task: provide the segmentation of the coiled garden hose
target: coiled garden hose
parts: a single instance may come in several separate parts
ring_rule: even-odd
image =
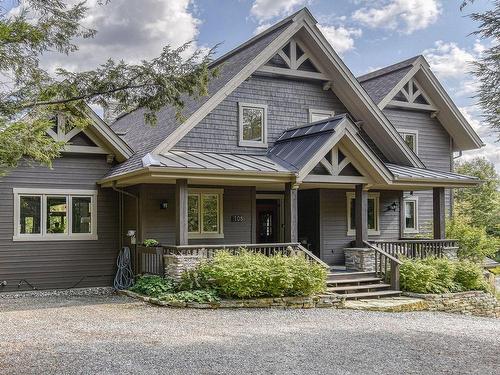
[[[117,272],[113,284],[115,289],[120,290],[127,289],[133,285],[134,277],[131,266],[131,255],[129,247],[123,247],[118,256],[117,261]]]

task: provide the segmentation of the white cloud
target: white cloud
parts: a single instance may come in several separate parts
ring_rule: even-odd
[[[287,15],[299,6],[302,6],[306,4],[307,0],[255,0],[251,8],[251,14],[261,23],[276,17]]]
[[[359,29],[350,28],[342,26],[334,27],[336,26],[328,26],[318,25],[318,26],[326,38],[330,43],[338,54],[342,54],[347,51],[354,49],[354,39],[358,38],[362,35],[362,31]]]
[[[478,51],[481,51],[483,46],[477,42],[472,51],[461,48],[455,43],[451,42],[447,43],[442,41],[436,41],[434,48],[427,49],[422,52],[431,66],[432,69],[440,78],[459,77],[471,71],[471,62],[475,60],[478,56]]]
[[[352,18],[357,21],[368,27],[379,28],[385,28],[393,30],[397,30],[406,34],[410,34],[417,30],[424,29],[431,24],[436,22],[441,12],[441,3],[437,0],[385,0],[377,2],[369,1],[370,5],[360,8],[353,13]]]
[[[43,60],[44,65],[53,70],[58,67],[62,67],[73,70],[90,69],[110,58],[123,59],[128,62],[136,62],[159,55],[163,46],[168,45],[177,47],[188,41],[192,41],[196,39],[201,21],[194,16],[191,11],[192,1],[188,0],[165,1],[161,0],[114,0],[103,6],[99,6],[96,0],[88,0],[89,11],[83,22],[85,26],[95,28],[98,32],[95,38],[78,41],[80,47],[79,51],[69,56],[54,54],[47,54]],[[194,42],[189,53],[198,47]]]

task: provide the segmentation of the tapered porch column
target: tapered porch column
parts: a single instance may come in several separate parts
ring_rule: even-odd
[[[187,179],[177,179],[176,182],[176,201],[175,210],[176,216],[176,245],[188,245],[188,186]]]
[[[446,239],[445,228],[445,190],[441,186],[437,188],[433,188],[433,229],[434,239]]]
[[[367,220],[368,204],[368,194],[363,184],[359,184],[355,186],[355,220],[356,234],[355,241],[356,247],[361,248],[365,247],[364,242],[368,240],[368,224]]]
[[[298,238],[297,201],[298,189],[290,183],[286,183],[285,186],[284,204],[285,224],[285,242],[298,242]]]

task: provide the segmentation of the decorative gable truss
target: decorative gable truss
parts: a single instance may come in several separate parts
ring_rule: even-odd
[[[413,109],[424,110],[433,112],[437,112],[437,107],[433,104],[431,100],[420,87],[414,78],[411,78],[401,89],[389,102],[388,105],[396,107],[400,107]]]
[[[313,58],[300,43],[294,39],[291,39],[283,48],[279,50],[277,54],[256,71],[260,72],[281,75],[292,77],[296,77],[328,81],[328,77],[317,68],[318,64],[315,63]]]
[[[66,143],[63,152],[70,153],[99,154],[108,155],[108,161],[113,161],[113,152],[100,141],[97,136],[92,133],[91,129],[82,129],[69,125],[64,116],[60,114],[54,118],[54,126],[46,132],[47,134],[57,141],[61,141]]]

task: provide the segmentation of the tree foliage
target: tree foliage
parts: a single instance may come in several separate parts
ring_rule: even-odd
[[[497,139],[500,139],[500,40],[500,0],[494,0],[492,9],[479,13],[471,13],[470,18],[478,22],[478,29],[474,34],[490,42],[491,46],[484,51],[479,59],[474,62],[474,73],[479,80],[480,85],[478,95],[479,103],[483,109],[485,115],[485,119],[492,128],[498,135]],[[464,9],[469,3],[473,3],[475,0],[464,0],[461,4],[460,9]]]
[[[158,57],[135,64],[110,59],[93,70],[78,72],[59,69],[52,75],[40,65],[40,57],[47,52],[70,54],[78,49],[77,40],[93,37],[97,31],[83,27],[82,22],[88,10],[85,0],[69,5],[63,0],[23,0],[12,10],[0,9],[0,144],[2,148],[0,155],[0,173],[17,165],[21,158],[49,165],[53,159],[59,155],[61,144],[45,136],[45,130],[52,126],[51,120],[55,113],[63,113],[72,126],[83,127],[88,125],[87,104],[106,106],[110,102],[116,103],[116,111],[130,111],[140,107],[145,109],[144,115],[147,124],[156,124],[156,112],[168,104],[176,109],[180,119],[185,96],[202,96],[207,94],[209,80],[218,72],[209,67],[214,50],[204,53],[198,50],[186,58],[191,43],[175,48],[166,45]]]
[[[455,211],[457,215],[463,217],[466,223],[478,227],[484,227],[488,234],[500,236],[500,180],[493,164],[484,158],[474,158],[472,160],[458,163],[455,168],[456,172],[461,174],[478,177],[484,182],[475,188],[459,189],[455,190]]]

